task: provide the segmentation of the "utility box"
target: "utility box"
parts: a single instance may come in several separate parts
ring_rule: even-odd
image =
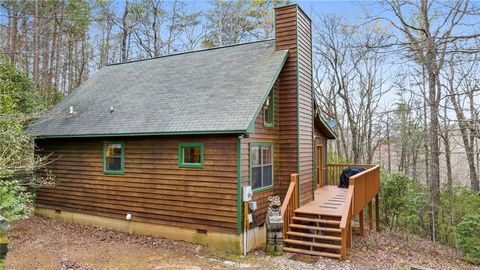
[[[243,189],[243,200],[244,202],[248,202],[252,200],[252,195],[253,195],[252,191],[251,186],[244,186]]]
[[[268,198],[269,202],[269,206],[267,212],[265,225],[266,227],[266,253],[270,255],[277,256],[283,255],[283,218],[281,214],[281,202],[279,196],[271,196]]]

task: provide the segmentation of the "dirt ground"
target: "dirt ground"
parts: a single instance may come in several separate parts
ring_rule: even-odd
[[[348,259],[344,262],[322,258],[289,254],[279,257],[266,256],[262,251],[256,251],[244,257],[225,254],[202,246],[181,242],[158,238],[125,234],[97,228],[37,217],[33,217],[13,223],[10,235],[10,249],[6,262],[6,269],[48,269],[75,270],[98,269],[186,269],[198,270],[205,269],[332,269],[409,269],[408,264],[433,269],[480,269],[460,261],[457,254],[451,249],[441,246],[435,246],[425,240],[382,233],[369,233],[364,237],[355,237],[354,248],[349,251]]]

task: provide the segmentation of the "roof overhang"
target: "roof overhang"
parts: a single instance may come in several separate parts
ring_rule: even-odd
[[[314,98],[315,117],[314,122],[315,127],[319,127],[318,128],[323,135],[328,139],[336,139],[337,137],[336,133],[323,117],[320,112],[320,110],[317,102]]]
[[[90,138],[113,137],[129,137],[152,136],[163,136],[186,135],[204,135],[227,134],[245,134],[248,132],[245,130],[221,130],[217,131],[204,131],[172,132],[154,132],[132,133],[110,133],[100,134],[102,133],[96,134],[76,134],[54,135],[34,135],[33,137],[36,139],[62,138]]]
[[[317,112],[315,119],[315,126],[319,126],[318,127],[322,134],[324,134],[327,139],[336,139],[337,137],[336,133],[334,131],[328,124],[324,118]]]

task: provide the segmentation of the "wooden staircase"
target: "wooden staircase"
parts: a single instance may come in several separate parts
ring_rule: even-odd
[[[314,200],[298,208],[298,174],[291,174],[291,181],[281,208],[284,222],[283,238],[285,251],[290,252],[316,256],[322,256],[342,260],[346,259],[346,250],[352,246],[352,221],[355,216],[359,216],[360,227],[359,231],[362,236],[364,232],[364,217],[363,210],[368,205],[369,213],[369,228],[373,229],[372,208],[373,197],[376,203],[376,226],[379,230],[378,194],[380,187],[380,169],[377,164],[358,174],[350,177],[350,185],[348,189],[340,188],[336,186],[323,186],[315,191]]]
[[[288,226],[288,231],[284,240],[284,250],[290,252],[341,259],[341,236],[340,221],[341,217],[337,216],[320,216],[313,214],[297,213],[296,211],[291,222]]]

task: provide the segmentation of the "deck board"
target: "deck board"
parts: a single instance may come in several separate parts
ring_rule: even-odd
[[[295,211],[296,213],[315,214],[319,215],[340,216],[342,215],[345,205],[346,196],[347,196],[348,189],[344,188],[339,188],[336,186],[328,185],[317,189],[315,192],[314,200],[299,208]]]

